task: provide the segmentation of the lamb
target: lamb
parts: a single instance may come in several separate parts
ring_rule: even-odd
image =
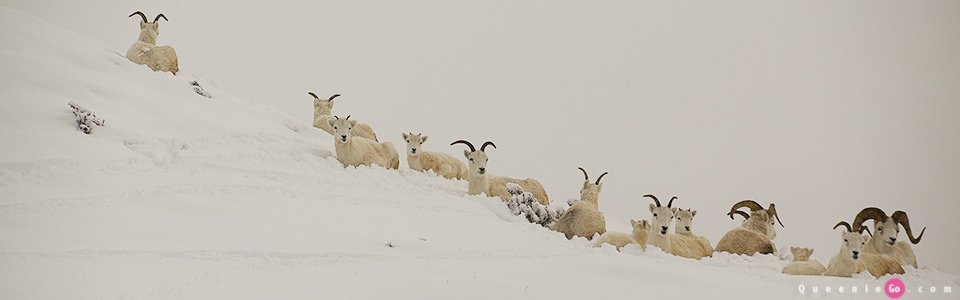
[[[704,237],[693,234],[691,230],[693,218],[694,218],[697,212],[690,209],[679,209],[676,214],[676,220],[675,233],[681,235],[696,239],[700,244],[702,253],[706,256],[712,256],[714,249],[709,240]]]
[[[712,255],[712,253],[705,253],[700,242],[695,238],[678,234],[668,234],[668,229],[678,210],[677,208],[672,208],[672,203],[677,197],[673,196],[667,206],[662,206],[659,200],[653,195],[648,194],[643,196],[653,199],[656,205],[652,204],[649,207],[652,214],[651,224],[648,235],[648,243],[659,248],[665,252],[678,256],[689,258],[698,259]]]
[[[752,200],[744,200],[735,204],[727,215],[733,218],[733,214],[740,214],[746,218],[742,225],[727,232],[718,242],[716,247],[716,251],[745,255],[752,255],[756,253],[765,254],[772,254],[775,250],[775,245],[772,241],[776,236],[774,219],[783,226],[779,219],[775,206],[772,202],[768,209],[764,209],[756,202]],[[747,207],[751,210],[750,214],[737,210],[741,207]]]
[[[411,169],[419,171],[425,171],[430,170],[443,177],[449,179],[464,179],[468,173],[466,165],[449,154],[437,152],[423,151],[422,145],[429,137],[421,134],[403,133],[402,135],[407,145],[407,159],[408,165]]]
[[[925,226],[921,231],[919,236],[914,237],[908,217],[906,213],[902,211],[895,211],[892,216],[888,216],[881,209],[874,207],[863,208],[856,216],[852,225],[854,230],[858,231],[863,227],[863,223],[868,220],[874,220],[874,234],[869,240],[863,250],[864,253],[884,254],[893,257],[902,265],[910,265],[915,268],[918,267],[917,259],[910,245],[903,241],[897,242],[898,235],[900,230],[899,226],[902,226],[906,231],[909,239],[911,243],[915,244],[919,243],[925,231]]]
[[[520,186],[526,191],[530,192],[537,198],[540,203],[545,205],[549,204],[549,199],[542,185],[536,179],[528,178],[523,180],[514,178],[492,175],[486,173],[486,166],[489,161],[484,149],[488,146],[493,146],[493,148],[497,148],[495,144],[489,141],[486,142],[481,146],[479,152],[470,142],[463,140],[457,140],[449,145],[464,144],[471,150],[465,150],[464,155],[468,160],[468,171],[466,178],[469,184],[467,194],[472,195],[487,194],[485,195],[499,197],[504,201],[509,201],[511,197],[506,187],[506,183],[511,182]]]
[[[637,244],[641,249],[646,250],[647,240],[650,228],[650,223],[646,220],[637,221],[635,220],[631,220],[632,234],[622,233],[623,232],[608,231],[602,234],[594,243],[594,247],[599,247],[603,244],[609,244],[615,246],[618,251],[619,251],[628,244]]]
[[[599,176],[595,182],[590,182],[587,172],[581,167],[577,167],[583,172],[585,179],[580,192],[580,201],[576,202],[562,214],[557,222],[552,228],[554,230],[564,234],[569,239],[578,236],[591,239],[597,234],[606,234],[605,219],[603,215],[599,210],[599,194],[602,189],[601,179],[608,174],[606,172]]]
[[[334,119],[332,114],[333,100],[342,95],[338,94],[334,94],[327,99],[321,99],[313,92],[308,92],[308,94],[314,98],[314,121],[313,126],[322,130],[334,136],[333,128],[329,124],[329,120]],[[359,121],[354,128],[352,133],[354,136],[363,137],[374,141],[378,141],[377,137],[373,129],[368,125]]]
[[[399,169],[399,156],[395,147],[391,142],[386,142],[380,143],[366,138],[353,136],[352,131],[357,122],[354,120],[349,120],[350,116],[342,119],[336,116],[327,122],[334,130],[334,141],[337,158],[344,167],[364,165],[367,166],[374,164],[390,169]]]
[[[128,50],[126,56],[129,60],[137,64],[146,65],[154,71],[170,72],[175,75],[179,72],[178,59],[175,49],[169,46],[160,46],[156,45],[156,41],[158,33],[158,21],[160,18],[169,21],[163,14],[157,15],[153,22],[149,22],[146,16],[138,10],[127,17],[138,15],[142,18],[140,25],[141,30],[138,39]]]
[[[887,274],[904,274],[904,270],[895,258],[882,254],[862,253],[863,248],[867,243],[867,237],[853,228],[846,221],[842,221],[833,227],[835,229],[840,226],[844,226],[847,230],[842,233],[843,242],[839,253],[834,257],[830,261],[824,275],[829,276],[848,277],[866,270],[873,276],[878,278]]]
[[[791,247],[790,249],[793,255],[793,261],[782,269],[782,273],[792,275],[822,275],[827,269],[818,261],[809,259],[813,252],[813,249],[805,248]]]

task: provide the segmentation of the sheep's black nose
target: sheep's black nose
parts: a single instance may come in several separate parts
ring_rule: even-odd
[[[412,148],[414,149],[411,149],[412,153],[416,153],[417,149],[416,148]]]
[[[685,226],[685,228],[688,232],[690,229],[690,227],[689,226]]]
[[[892,242],[895,242],[896,240],[896,238],[895,237],[891,237],[888,239]]]
[[[479,168],[480,173],[481,172],[484,172],[485,170],[485,168]]]
[[[668,229],[668,227],[664,226],[662,226],[662,230],[664,230],[664,231]]]

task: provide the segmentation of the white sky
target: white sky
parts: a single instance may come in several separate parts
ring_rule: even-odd
[[[929,227],[922,243],[915,246],[921,264],[960,274],[960,260],[956,259],[960,181],[960,1],[676,1],[264,1],[252,4],[233,1],[0,1],[0,5],[16,8],[95,38],[123,54],[139,33],[131,12],[164,13],[171,21],[161,23],[159,43],[177,47],[183,74],[200,74],[243,97],[269,104],[308,123],[313,115],[308,89],[323,95],[343,93],[334,111],[372,124],[380,137],[402,146],[401,131],[423,132],[431,136],[426,148],[459,155],[464,147],[447,147],[450,140],[495,141],[489,168],[494,174],[539,178],[554,201],[576,197],[582,178],[576,166],[584,166],[594,176],[608,170],[600,207],[614,219],[649,218],[643,193],[680,197],[677,204],[699,210],[694,230],[714,241],[737,223],[723,216],[731,204],[744,198],[776,203],[787,228],[780,231],[779,245],[811,246],[825,263],[839,248],[839,233],[829,230],[839,219],[850,221],[860,208],[876,205],[888,211],[907,210],[915,227]]]

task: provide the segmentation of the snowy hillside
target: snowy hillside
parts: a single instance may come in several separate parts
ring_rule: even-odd
[[[210,79],[194,74],[155,73],[122,57],[122,51],[17,11],[0,9],[0,128],[0,299],[155,298],[198,299],[227,298],[276,299],[305,298],[540,298],[713,297],[747,299],[802,298],[797,286],[841,286],[881,285],[887,278],[876,280],[865,274],[852,279],[785,276],[779,270],[789,262],[773,256],[743,257],[720,254],[702,261],[675,258],[656,250],[642,252],[633,246],[621,254],[610,248],[595,249],[584,239],[571,240],[513,215],[499,199],[464,195],[467,184],[405,169],[342,168],[332,155],[332,138],[308,124],[260,104],[234,96]],[[960,277],[921,267],[901,276],[908,286],[960,287]],[[67,102],[76,102],[106,121],[89,135],[78,130]],[[818,249],[813,256],[825,264],[838,248]],[[626,230],[627,220],[607,219],[610,229]],[[190,82],[196,81],[211,97],[198,96]],[[927,299],[952,299],[956,296],[940,294]],[[861,293],[862,298],[877,299],[883,295]],[[385,134],[396,135],[399,131],[383,128]],[[576,195],[555,195],[554,199],[567,199]],[[830,294],[838,298],[850,298],[851,294]]]

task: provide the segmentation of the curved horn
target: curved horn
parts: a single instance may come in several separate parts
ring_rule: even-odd
[[[842,221],[838,223],[832,228],[835,229],[842,225],[846,228],[848,232],[853,232],[851,225],[845,221]]]
[[[756,202],[752,200],[744,200],[735,204],[731,207],[729,215],[735,211],[742,207],[748,207],[751,211],[760,210],[763,208]],[[731,217],[732,219],[732,214]]]
[[[316,99],[319,100],[321,99],[313,92],[309,92],[307,93]]]
[[[768,215],[772,217],[775,217],[777,221],[781,226],[785,228],[785,227],[780,220],[774,203],[770,203],[767,210]]]
[[[657,207],[661,207],[661,203],[660,202],[655,195],[647,194],[642,196],[645,197],[652,198],[654,202],[655,202]]]
[[[167,21],[169,21],[162,13],[160,14],[158,14],[155,18],[153,22],[154,23],[155,23],[161,18],[162,18]]]
[[[884,211],[876,207],[867,207],[860,211],[856,216],[852,224],[853,230],[859,232],[864,222],[868,220],[871,220],[883,222],[887,221],[889,218]]]
[[[489,145],[496,149],[497,147],[494,143],[490,141],[486,141],[485,144],[484,142],[480,148],[480,151],[485,151],[485,148]]]
[[[458,140],[456,141],[455,141],[450,144],[451,146],[459,143],[460,144],[464,144],[468,146],[471,151],[471,152],[475,152],[476,150],[474,146],[469,142],[465,140]]]
[[[669,201],[667,207],[671,207],[672,206],[672,202],[679,197],[673,196]]]
[[[860,233],[862,234],[863,231],[866,231],[868,235],[872,237],[873,236],[871,232],[868,227],[862,227]]]
[[[331,96],[326,100],[331,101],[340,96],[342,95],[339,94],[335,94]]]
[[[891,218],[897,223],[901,225],[906,231],[911,243],[915,244],[919,243],[924,233],[926,228],[924,227],[919,235],[915,239],[913,235],[911,227],[909,223],[909,220],[906,213],[902,211],[897,211],[893,213]]]
[[[729,215],[731,219],[734,219],[733,215],[736,214],[740,215],[746,219],[749,219],[750,217],[751,216],[747,213],[742,211],[734,211],[727,213],[728,217]]]
[[[348,115],[345,119],[345,120],[349,120],[351,116],[352,115]]]
[[[144,23],[148,23],[147,17],[140,11],[136,11],[128,16],[128,17],[132,17],[135,15],[139,15],[142,19]]]
[[[597,185],[599,185],[601,180],[604,176],[608,174],[608,172],[604,172],[604,173],[600,175],[597,179],[595,183]]]
[[[587,173],[582,167],[578,167],[578,169],[582,171],[584,175],[585,179],[585,181],[589,181],[589,178]]]

